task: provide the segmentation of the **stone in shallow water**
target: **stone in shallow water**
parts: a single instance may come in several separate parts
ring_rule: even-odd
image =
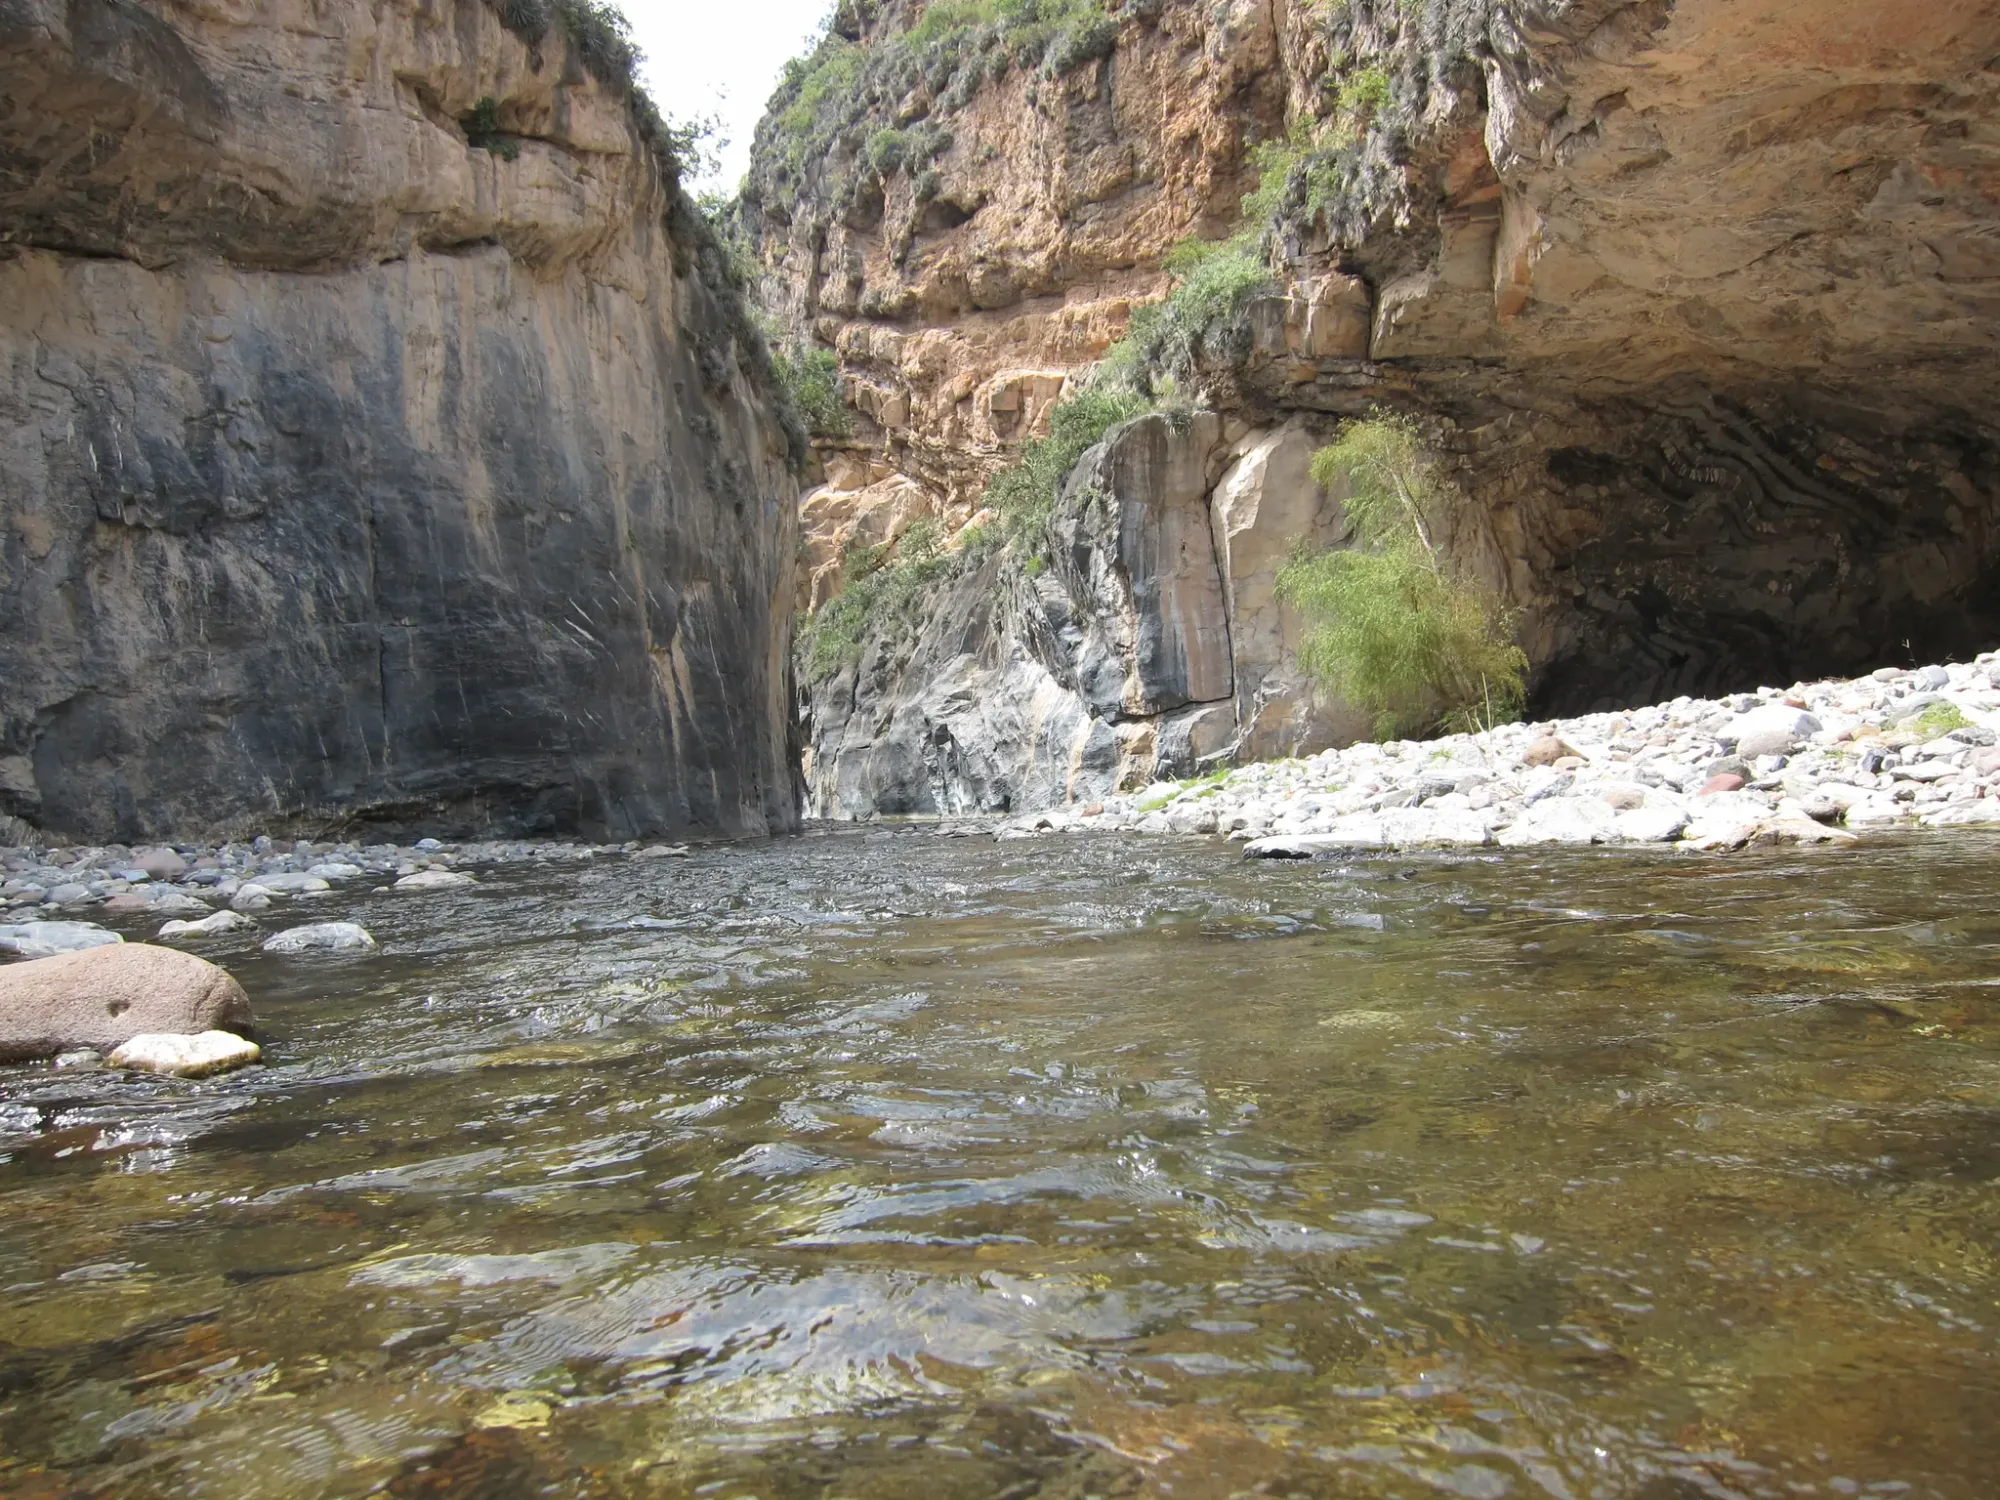
[[[1911,814],[1909,808],[1887,796],[1871,793],[1850,803],[1843,816],[1843,822],[1849,827],[1880,826],[1901,822]]]
[[[1619,812],[1613,823],[1614,840],[1618,842],[1651,843],[1671,842],[1680,838],[1688,823],[1686,812],[1670,805],[1660,804]]]
[[[417,891],[443,889],[470,886],[476,883],[475,879],[470,873],[442,870],[424,870],[399,878],[395,883],[396,890]]]
[[[188,861],[172,848],[161,847],[136,851],[131,862],[134,867],[145,872],[154,879],[169,880],[177,878],[189,868]]]
[[[293,928],[275,935],[263,943],[262,950],[269,953],[299,953],[315,951],[364,951],[376,949],[377,943],[365,929],[356,923],[330,922]]]
[[[160,927],[158,937],[203,937],[214,936],[241,929],[254,928],[257,924],[250,918],[232,910],[224,910],[199,920],[170,920]]]
[[[634,851],[632,857],[640,859],[680,858],[688,857],[691,851],[687,845],[654,845]]]
[[[1989,826],[2000,823],[2000,798],[1987,797],[1972,801],[1953,804],[1924,816],[1921,821],[1929,827],[1956,827]]]
[[[248,1029],[252,1020],[248,997],[227,971],[185,952],[153,945],[117,943],[0,967],[0,1060],[28,1060],[85,1047],[107,1052],[141,1033],[191,1034],[220,1029]]]
[[[190,1077],[201,1077],[232,1070],[261,1060],[261,1050],[258,1045],[227,1031],[212,1030],[194,1034],[168,1033],[143,1033],[132,1037],[110,1054],[106,1061],[112,1067]]]
[[[0,948],[14,952],[25,958],[34,959],[81,951],[89,948],[123,943],[119,934],[97,925],[77,922],[30,922],[21,924],[0,925]]]

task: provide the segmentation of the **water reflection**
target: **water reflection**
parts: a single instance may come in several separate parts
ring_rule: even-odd
[[[197,1084],[18,1068],[0,1075],[0,1493],[43,1496],[599,1495],[1600,1497],[1990,1495],[1996,1460],[1995,1178],[2000,1176],[2000,857],[1971,837],[1701,862],[1637,854],[1366,860],[1349,865],[1245,866],[1224,845],[1103,839],[1004,845],[914,835],[805,839],[657,864],[497,871],[468,893],[323,899],[312,915],[364,921],[381,954],[293,960],[223,948],[270,1023],[270,1068]]]

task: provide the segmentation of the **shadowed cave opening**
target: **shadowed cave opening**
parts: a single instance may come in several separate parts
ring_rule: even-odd
[[[1594,439],[1546,454],[1551,514],[1603,516],[1602,529],[1565,553],[1546,586],[1554,601],[1530,617],[1541,664],[1531,684],[1531,715],[1553,717],[1865,672],[1875,668],[1968,658],[2000,641],[2000,449],[1992,433],[1961,413],[1900,419],[1810,393],[1793,392],[1756,402],[1684,393],[1593,410],[1576,429]]]

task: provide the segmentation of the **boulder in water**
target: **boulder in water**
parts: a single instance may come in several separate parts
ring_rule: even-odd
[[[419,871],[395,881],[395,889],[399,891],[423,891],[475,885],[475,879],[470,873],[433,869]]]
[[[158,937],[210,937],[241,929],[254,928],[257,924],[250,918],[232,910],[223,910],[199,920],[171,920],[164,923],[158,933]]]
[[[194,956],[165,947],[121,942],[0,967],[0,1062],[47,1057],[82,1047],[107,1052],[144,1033],[195,1034],[214,1030],[249,1031],[252,1021],[249,1000],[240,986],[225,970]]]
[[[374,950],[378,945],[370,934],[358,924],[345,922],[328,922],[293,928],[275,935],[263,943],[262,948],[267,953],[341,952]]]
[[[322,893],[331,889],[329,881],[317,875],[301,872],[260,873],[253,883],[267,891],[280,894],[293,895]]]

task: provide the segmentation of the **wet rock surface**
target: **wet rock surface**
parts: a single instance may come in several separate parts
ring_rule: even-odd
[[[27,959],[42,958],[120,942],[122,938],[116,933],[92,923],[51,921],[33,921],[24,923],[0,924],[0,949]]]
[[[360,925],[348,922],[316,923],[289,929],[264,940],[262,950],[268,953],[349,952],[372,951],[378,946],[370,933]]]
[[[228,1031],[212,1030],[192,1034],[148,1033],[134,1036],[113,1050],[104,1060],[108,1067],[192,1078],[199,1078],[235,1070],[260,1060],[261,1050],[258,1044]]]

